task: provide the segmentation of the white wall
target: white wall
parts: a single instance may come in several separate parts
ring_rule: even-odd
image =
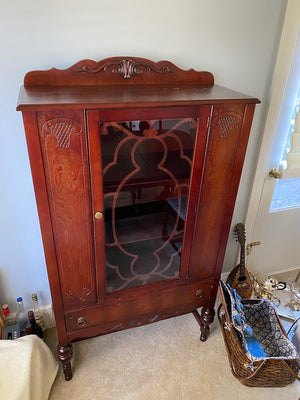
[[[9,302],[13,310],[16,296],[22,295],[28,305],[32,291],[37,291],[43,304],[49,304],[51,301],[37,215],[21,115],[15,111],[19,87],[26,72],[36,69],[65,68],[84,58],[99,60],[110,56],[127,55],[144,57],[157,61],[164,59],[170,60],[182,68],[190,68],[213,71],[217,83],[260,98],[263,102],[257,109],[234,216],[233,224],[243,221],[262,129],[270,82],[282,25],[286,0],[143,0],[71,0],[14,0],[1,3],[0,26],[0,132],[1,136],[0,157],[0,303]],[[226,254],[225,269],[230,269],[234,266],[237,246],[231,236]]]

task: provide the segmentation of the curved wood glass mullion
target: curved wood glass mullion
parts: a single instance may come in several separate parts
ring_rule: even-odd
[[[183,197],[186,205],[186,198],[188,191],[192,159],[186,154],[182,136],[189,145],[188,150],[193,152],[194,139],[189,132],[179,131],[178,129],[189,124],[189,129],[196,126],[197,120],[188,118],[179,120],[169,120],[165,123],[173,125],[164,129],[160,128],[165,121],[159,121],[160,129],[153,129],[155,121],[147,121],[143,122],[144,129],[133,133],[128,127],[128,123],[112,122],[103,123],[100,128],[101,136],[108,145],[104,143],[102,153],[108,148],[114,153],[105,155],[111,159],[105,163],[102,159],[102,165],[104,188],[104,198],[108,203],[104,210],[107,237],[106,242],[106,260],[107,292],[129,288],[178,277],[180,272],[180,259],[182,250],[184,227],[185,222],[182,218]],[[187,172],[187,176],[175,176],[182,162]],[[168,200],[173,198],[173,203]]]

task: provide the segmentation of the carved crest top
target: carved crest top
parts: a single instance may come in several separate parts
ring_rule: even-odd
[[[68,69],[60,70],[55,68],[45,71],[32,71],[26,74],[24,81],[25,87],[36,86],[54,86],[77,85],[136,85],[140,84],[189,85],[213,86],[214,82],[214,77],[212,73],[206,71],[182,70],[172,63],[167,61],[154,62],[144,58],[128,57],[111,57],[98,62],[91,60],[84,60],[80,61]]]

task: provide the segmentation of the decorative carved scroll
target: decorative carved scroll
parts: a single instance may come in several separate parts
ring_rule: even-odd
[[[145,58],[131,57],[112,57],[97,62],[89,59],[80,61],[69,68],[62,70],[54,68],[44,71],[32,71],[26,74],[24,81],[25,87],[36,86],[53,86],[84,85],[127,85],[146,84],[179,85],[211,86],[215,83],[213,74],[207,71],[184,70],[179,68],[174,64],[168,61],[164,61],[154,62]]]
[[[115,62],[108,62],[97,67],[86,64],[74,69],[75,72],[84,72],[90,74],[95,74],[102,70],[118,75],[125,79],[130,79],[135,75],[139,75],[148,72],[152,72],[160,74],[169,73],[173,73],[175,70],[165,65],[157,67],[155,66],[157,65],[144,62],[137,62],[132,59],[125,58]]]
[[[214,119],[213,124],[213,128],[220,128],[221,132],[221,137],[224,138],[228,137],[231,133],[234,126],[240,127],[241,122],[242,118],[241,115],[235,112],[225,112],[220,114]]]
[[[82,132],[82,128],[79,122],[68,118],[54,118],[45,122],[42,126],[42,132],[46,135],[55,135],[57,139],[58,145],[61,148],[68,148],[70,144],[70,136],[72,133],[79,134]]]
[[[127,322],[119,323],[112,327],[112,331],[127,329],[128,328],[140,326],[151,323],[174,316],[181,315],[184,311],[183,312],[184,307],[179,307],[175,312],[169,313],[151,314],[147,316],[143,317],[139,319],[134,319]]]

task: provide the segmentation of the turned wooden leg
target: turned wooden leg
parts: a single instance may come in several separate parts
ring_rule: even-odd
[[[72,372],[71,363],[72,356],[73,352],[73,348],[71,343],[69,343],[65,346],[62,346],[58,345],[57,348],[58,359],[60,360],[63,366],[63,372],[67,381],[71,380],[73,376]]]
[[[209,325],[213,322],[215,314],[215,313],[214,309],[211,309],[207,307],[203,307],[200,316],[197,310],[193,310],[193,314],[197,321],[200,327],[200,333],[201,331],[200,340],[203,341],[203,342],[207,340],[210,330]]]

